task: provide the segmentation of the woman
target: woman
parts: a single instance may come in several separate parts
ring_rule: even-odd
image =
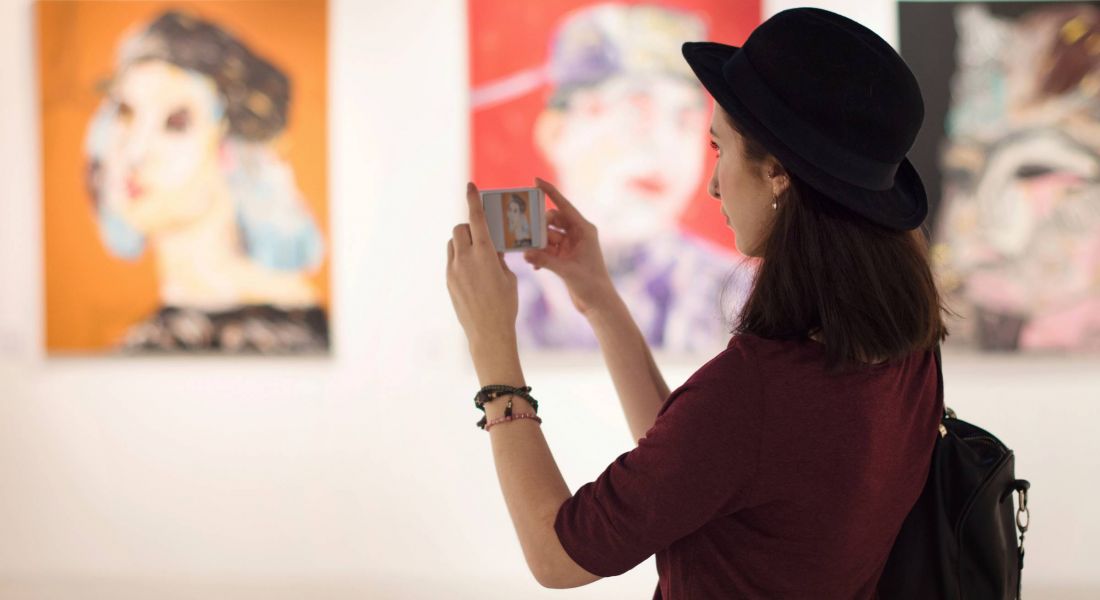
[[[526,558],[535,577],[544,587],[574,587],[626,572],[655,553],[659,580],[653,598],[871,598],[896,534],[924,484],[940,417],[934,348],[947,334],[920,227],[928,209],[920,178],[905,157],[924,116],[918,83],[897,53],[873,32],[847,18],[816,8],[781,11],[754,30],[742,48],[708,42],[684,43],[682,53],[715,101],[711,143],[720,156],[709,184],[741,252],[761,260],[749,299],[737,319],[728,346],[670,394],[638,330],[609,281],[600,258],[597,229],[549,184],[541,183],[557,205],[565,234],[551,233],[550,246],[532,259],[561,276],[599,337],[637,447],[619,456],[598,478],[570,494],[534,418],[499,421],[510,402],[514,416],[536,410],[521,391],[484,403],[500,483]],[[516,305],[508,287],[516,278],[493,255],[473,197],[471,224],[455,227],[447,281],[482,385],[526,386],[508,327]]]
[[[290,168],[275,152],[271,143],[286,126],[290,89],[287,77],[215,24],[178,12],[165,12],[124,41],[120,48],[117,71],[107,87],[107,95],[91,122],[87,137],[88,185],[105,245],[116,256],[134,261],[149,244],[155,252],[161,308],[145,322],[132,326],[120,346],[128,351],[310,352],[328,349],[327,318],[307,274],[322,262],[323,244],[318,228],[301,199]]]

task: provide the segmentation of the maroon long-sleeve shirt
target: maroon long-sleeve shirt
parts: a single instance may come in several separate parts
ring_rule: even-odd
[[[824,346],[814,341],[777,341],[746,334],[732,337],[726,349],[702,366],[666,399],[654,424],[634,449],[621,455],[594,481],[584,485],[560,507],[553,526],[566,552],[587,571],[605,577],[623,574],[655,553],[659,578],[654,600],[697,600],[717,598],[874,598],[876,584],[896,534],[924,484],[943,407],[936,394],[937,379],[933,351],[921,351],[856,374],[828,375],[824,369]]]

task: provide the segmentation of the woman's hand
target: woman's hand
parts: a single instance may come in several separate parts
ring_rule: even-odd
[[[518,292],[517,279],[507,266],[501,253],[496,251],[490,235],[479,192],[471,181],[466,188],[470,222],[454,226],[452,239],[448,243],[447,286],[458,318],[472,346],[490,345],[515,340],[515,326],[518,310]]]
[[[613,300],[617,294],[605,265],[595,225],[585,219],[575,207],[549,182],[536,177],[536,183],[553,201],[557,208],[546,211],[547,224],[563,231],[548,228],[547,248],[543,249],[531,249],[524,252],[524,259],[537,269],[545,268],[558,275],[566,285],[574,305],[580,313],[585,314]]]

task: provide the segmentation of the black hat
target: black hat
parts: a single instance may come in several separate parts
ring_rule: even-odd
[[[815,8],[794,8],[777,13],[753,30],[741,48],[713,42],[687,42],[682,45],[682,54],[706,89],[742,128],[774,155],[785,168],[837,203],[881,225],[898,230],[910,230],[920,226],[927,215],[927,198],[921,179],[906,156],[922,124],[925,109],[917,81],[905,62],[887,42],[865,26],[838,14]]]

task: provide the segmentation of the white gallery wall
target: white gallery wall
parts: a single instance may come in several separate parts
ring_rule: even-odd
[[[331,359],[45,359],[43,347],[43,288],[37,90],[31,0],[0,0],[0,394],[0,598],[649,598],[657,579],[652,557],[626,575],[574,590],[543,590],[528,573],[498,486],[487,434],[473,426],[480,414],[471,403],[478,384],[445,287],[446,244],[453,225],[466,220],[464,186],[469,171],[465,2],[458,0],[331,0],[330,37],[331,210],[334,353]],[[949,353],[944,357],[949,402],[962,417],[987,427],[1017,451],[1017,475],[1033,482],[1025,588],[1035,598],[1100,598],[1095,536],[1100,534],[1100,436],[1100,358],[989,356]],[[540,401],[544,432],[571,490],[591,480],[632,443],[610,379],[599,356],[568,356],[549,361],[521,355],[527,381]],[[887,0],[811,2],[853,17],[897,43],[895,5]],[[667,381],[674,389],[703,362],[656,354]],[[765,14],[801,4],[771,1]],[[422,197],[442,211],[426,211],[409,196]]]

